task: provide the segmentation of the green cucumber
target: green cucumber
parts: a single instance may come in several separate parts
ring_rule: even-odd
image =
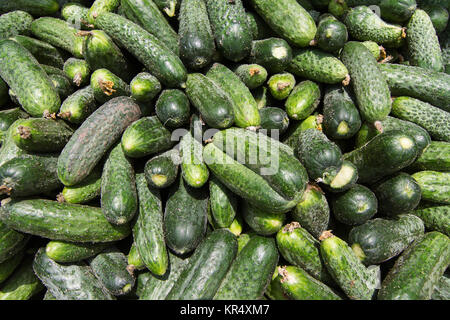
[[[261,299],[265,290],[269,284],[278,262],[279,256],[274,239],[266,238],[259,236],[253,236],[241,251],[231,265],[214,296],[214,300],[252,300]]]
[[[268,91],[266,86],[261,86],[252,91],[252,94],[257,104],[259,110],[260,109],[267,107],[271,97],[268,95]]]
[[[96,18],[101,14],[105,12],[114,12],[120,4],[121,0],[95,0],[89,10],[86,17],[87,18],[87,22],[92,25],[96,25]]]
[[[123,96],[130,96],[130,88],[128,84],[121,79],[116,75],[106,69],[96,69],[92,74],[90,78],[90,86],[93,90],[96,101],[102,104],[116,97]]]
[[[181,161],[178,150],[172,149],[152,158],[146,162],[144,170],[145,175],[147,182],[151,187],[158,188],[165,188],[173,184],[178,176],[178,172],[179,164]]]
[[[71,84],[69,79],[65,76],[63,76],[55,74],[49,74],[49,77],[54,87],[58,93],[61,99],[64,99],[70,95],[74,92],[74,89]]]
[[[385,219],[377,218],[369,221],[359,226],[352,228],[349,234],[349,241],[353,250],[360,258],[363,263],[367,265],[378,264],[397,256],[405,249],[416,239],[423,235],[424,231],[424,223],[416,216],[409,214],[400,214],[394,219]]]
[[[321,256],[328,271],[339,286],[350,299],[355,300],[371,300],[375,290],[375,286],[372,277],[373,277],[345,241],[327,231],[325,231],[321,236],[320,250]]]
[[[408,166],[413,163],[418,153],[418,149],[413,139],[410,135],[406,134],[399,130],[394,130],[379,135],[375,137],[366,144],[344,155],[344,159],[353,163],[358,169],[360,183],[371,183],[396,172]]]
[[[26,36],[21,35],[17,35],[9,39],[15,41],[27,49],[36,59],[40,64],[54,66],[52,67],[62,68],[64,63],[62,56],[56,48],[46,42],[42,41]]]
[[[438,231],[448,236],[450,235],[450,206],[431,203],[420,203],[417,209],[409,213],[419,217],[424,223],[427,229],[434,231]]]
[[[137,249],[135,242],[133,242],[130,248],[127,258],[128,265],[127,268],[132,274],[136,270],[142,270],[146,269],[145,263],[143,261]],[[140,280],[138,275],[137,283],[137,287],[139,287]],[[136,293],[138,290],[138,288],[136,288]]]
[[[43,17],[33,21],[31,25],[31,31],[37,38],[54,46],[65,50],[71,53],[76,58],[83,58],[83,45],[86,38],[82,35],[77,35],[78,30],[69,26],[66,21],[51,17]]]
[[[278,100],[284,100],[289,96],[293,89],[296,83],[295,77],[291,73],[282,73],[276,74],[271,76],[267,82],[268,87],[272,97]]]
[[[89,260],[89,264],[94,274],[108,291],[115,296],[124,295],[128,294],[133,289],[135,282],[135,278],[127,269],[127,257],[122,253],[115,250],[110,250],[98,254]]]
[[[418,183],[409,175],[405,173],[400,173],[380,183],[372,189],[376,195],[379,202],[378,211],[384,215],[393,216],[404,213],[408,213],[410,211],[415,209],[419,203],[421,198],[421,189]]]
[[[159,96],[156,102],[155,108],[156,114],[163,125],[172,128],[176,128],[181,127],[187,123],[188,123],[190,114],[190,105],[189,100],[182,90],[176,89],[169,89],[163,91]]]
[[[21,108],[12,108],[14,109],[9,109],[0,111],[0,140],[4,140],[5,137],[9,128],[15,121],[19,119],[28,118],[29,116],[28,114],[24,112]]]
[[[8,161],[17,157],[28,154],[24,151],[25,150],[20,149],[14,142],[12,138],[12,130],[8,129],[5,134],[1,149],[0,150],[0,166],[1,166]]]
[[[251,63],[255,63],[260,65],[267,69],[268,73],[274,74],[279,73],[285,70],[288,66],[292,59],[292,50],[288,43],[284,39],[272,37],[266,39],[253,41],[249,59]]]
[[[321,93],[318,85],[311,81],[307,80],[301,82],[297,85],[293,89],[285,103],[285,108],[288,115],[291,119],[298,120],[303,120],[313,113],[318,106],[320,102]]]
[[[207,66],[213,59],[215,52],[215,46],[213,33],[210,25],[205,1],[199,0],[183,0],[181,4],[179,16],[180,56],[185,65],[190,69],[197,70]]]
[[[392,113],[395,117],[415,123],[428,131],[432,138],[443,141],[450,142],[450,113],[419,100],[408,97],[399,97],[394,100],[392,107]]]
[[[30,34],[31,26],[33,21],[33,17],[29,13],[22,11],[23,9],[2,14],[0,17],[0,39],[4,39],[21,34],[25,34],[26,35]]]
[[[308,129],[314,129],[322,131],[323,130],[322,125],[323,120],[323,116],[320,114],[315,113],[315,114],[308,117],[304,120],[300,122],[293,122],[286,132],[282,138],[282,142],[287,145],[293,149],[296,147],[300,133]]]
[[[427,13],[421,9],[417,9],[412,16],[407,25],[407,35],[408,55],[411,65],[439,72],[443,71],[444,66],[440,44],[431,20]]]
[[[131,98],[125,97],[116,97],[104,104],[88,117],[83,123],[75,132],[60,154],[58,161],[58,175],[61,181],[66,185],[73,185],[83,180],[90,172],[100,160],[107,151],[119,138],[122,133],[131,123],[139,118],[141,114],[139,106],[133,102]]]
[[[97,107],[96,100],[95,102],[94,92],[91,86],[88,86],[83,88],[76,91],[64,100],[59,111],[58,116],[63,119],[75,124],[81,124],[88,116],[92,114]]]
[[[284,213],[274,213],[269,211],[265,211],[253,206],[246,201],[242,201],[241,204],[242,215],[245,221],[250,227],[252,230],[258,234],[266,236],[272,235],[278,232],[282,227],[286,217]]]
[[[136,100],[140,102],[149,102],[156,97],[161,90],[161,85],[157,78],[149,73],[145,72],[141,72],[134,77],[130,83],[131,97]]]
[[[236,216],[237,210],[237,199],[235,195],[228,189],[215,177],[211,177],[209,182],[210,202],[210,210],[215,223],[219,228],[229,228]]]
[[[5,282],[0,290],[0,300],[28,300],[36,294],[43,290],[44,286],[35,274],[33,270],[32,261],[31,259],[27,259],[18,270],[16,270],[10,278]]]
[[[307,47],[315,37],[317,29],[314,21],[308,12],[295,0],[284,0],[280,1],[272,0],[252,0],[252,4],[256,11],[274,31],[297,47]]]
[[[381,16],[384,20],[395,23],[402,23],[407,21],[410,19],[417,7],[416,0],[382,0],[379,5],[381,12]]]
[[[47,243],[45,250],[46,255],[51,259],[59,263],[74,263],[95,256],[106,248],[110,243],[75,243],[71,242],[61,241],[54,240]]]
[[[425,171],[421,171],[413,174],[412,176],[416,181],[420,187],[422,195],[422,200],[430,201],[435,203],[450,204],[450,172]]]
[[[20,251],[14,255],[10,258],[0,263],[0,284],[7,280],[20,264],[22,261],[24,256],[24,252]]]
[[[229,231],[225,229],[220,229],[212,232],[201,243],[190,258],[188,263],[167,295],[165,300],[170,300],[189,299],[187,300],[209,299],[213,298],[217,291],[224,277],[232,264],[237,252],[237,241],[235,236]]]
[[[397,260],[395,264],[384,279],[378,294],[377,300],[430,300],[434,289],[440,278],[444,273],[450,263],[450,241],[448,237],[438,232],[434,231],[425,234],[417,239],[412,245],[408,247]]]
[[[86,61],[82,59],[70,58],[64,63],[63,69],[66,74],[72,81],[76,86],[80,87],[81,85],[85,85],[89,82],[90,76],[91,71]]]
[[[203,188],[192,188],[180,177],[172,188],[166,204],[164,216],[164,226],[166,243],[168,247],[178,254],[184,254],[193,251],[203,239],[206,232],[207,218],[208,192]]]
[[[94,169],[84,180],[77,184],[73,186],[65,186],[61,193],[57,195],[57,200],[60,202],[66,202],[70,203],[81,204],[86,203],[100,196],[101,188],[101,171]]]
[[[321,19],[318,25],[316,39],[317,45],[321,50],[329,52],[335,52],[340,50],[344,46],[348,39],[348,34],[346,26],[341,22],[334,18],[329,19]]]
[[[181,173],[183,178],[188,185],[195,188],[200,188],[208,181],[209,175],[209,171],[205,163],[204,163],[202,154],[203,148],[202,144],[189,132],[181,138],[180,146],[181,168]]]
[[[50,259],[45,252],[45,248],[40,248],[36,254],[33,263],[33,269],[36,275],[42,282],[51,294],[58,300],[113,300],[114,298],[103,286],[101,282],[94,275],[89,266],[82,262],[75,264],[68,265],[60,264]]]
[[[257,64],[242,64],[234,71],[243,83],[250,89],[254,89],[262,85],[266,82],[268,74],[266,69],[262,66]]]
[[[123,133],[121,141],[123,150],[126,156],[134,158],[138,158],[169,149],[173,143],[171,140],[171,133],[162,124],[156,116],[144,117],[132,123]]]
[[[0,40],[0,76],[14,92],[24,110],[32,116],[41,117],[45,112],[52,113],[56,112],[60,105],[60,98],[50,79],[34,57],[22,46],[16,42],[11,40]]]
[[[0,219],[9,226],[19,231],[48,238],[52,240],[60,240],[76,242],[104,242],[120,240],[126,237],[131,233],[128,225],[116,226],[109,224],[103,215],[100,208],[74,204],[63,203],[42,199],[20,200],[14,200],[7,198],[2,201],[3,205],[0,215]]]
[[[450,280],[448,275],[444,274],[440,279],[433,292],[432,296],[432,300],[450,300]]]
[[[61,14],[62,18],[68,22],[71,26],[77,29],[88,29],[91,27],[87,21],[87,15],[89,11],[89,8],[85,7],[83,4],[74,2],[67,2],[61,9]]]
[[[177,56],[179,55],[179,37],[153,1],[149,0],[123,0],[121,1],[126,17],[131,21],[139,25],[158,39]]]
[[[368,48],[370,52],[374,55],[375,58],[378,62],[381,58],[382,60],[385,55],[386,57],[386,53],[384,48],[373,41],[365,41],[361,43]]]
[[[52,15],[56,13],[60,8],[59,4],[57,0],[38,0],[40,1],[32,0],[20,0],[12,2],[7,1],[0,3],[0,12],[6,12],[16,10],[23,10],[34,16],[41,16]]]
[[[133,228],[133,234],[134,242],[141,258],[147,268],[154,274],[158,276],[162,276],[166,273],[168,266],[168,259],[163,230],[163,217],[162,206],[159,193],[156,189],[150,189],[147,184],[144,174],[141,173],[136,176],[136,182],[139,199],[139,211],[137,220]]]
[[[435,30],[437,34],[439,34],[443,32],[446,28],[448,24],[449,18],[449,13],[447,9],[441,6],[435,5],[430,5],[432,6],[426,6],[421,8],[427,13],[431,20]]]
[[[267,134],[271,137],[271,130],[278,130],[277,135],[281,135],[288,129],[289,125],[289,118],[287,113],[283,109],[275,107],[267,107],[259,110],[260,117],[261,121],[261,129],[267,130]]]
[[[247,20],[253,35],[253,39],[256,40],[264,39],[270,36],[274,35],[274,33],[270,28],[259,15],[254,12],[250,11],[246,11]]]
[[[0,240],[1,238],[0,247],[0,264],[11,258],[23,250],[31,236],[21,233],[9,228],[6,224],[0,221]]]
[[[412,168],[418,171],[425,170],[437,171],[446,172],[450,171],[450,142],[432,141],[428,148],[426,148],[423,152],[412,165]]]
[[[188,74],[186,85],[186,94],[193,105],[200,113],[204,121],[210,126],[214,128],[219,128],[221,129],[229,127],[233,124],[234,120],[233,102],[229,96],[211,79],[199,73]]]
[[[138,25],[119,15],[111,13],[103,13],[97,18],[96,23],[99,27],[136,57],[155,76],[160,80],[162,84],[172,87],[178,86],[183,88],[187,75],[186,70],[180,59],[157,38]]]
[[[346,66],[337,58],[329,53],[327,53],[317,49],[302,49],[294,51],[292,60],[288,68],[289,71],[297,76],[322,83],[331,84],[336,84],[340,83],[347,85],[349,81],[349,71]]]

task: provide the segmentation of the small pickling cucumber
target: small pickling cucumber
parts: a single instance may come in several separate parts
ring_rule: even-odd
[[[26,152],[18,147],[17,146],[12,139],[12,130],[8,129],[5,134],[4,139],[2,143],[2,147],[0,149],[0,166],[7,162],[8,161],[17,157],[28,154]]]
[[[56,0],[19,0],[14,2],[5,1],[0,4],[0,12],[6,12],[16,10],[23,10],[34,16],[41,16],[54,15],[60,8],[59,2]]]
[[[181,173],[183,178],[188,185],[194,188],[201,188],[208,180],[209,176],[209,172],[208,168],[203,160],[203,147],[201,142],[197,141],[190,131],[181,138],[180,145],[181,169]]]
[[[58,116],[63,119],[75,124],[80,124],[90,115],[94,112],[97,107],[97,103],[96,103],[93,90],[90,85],[76,91],[66,98],[63,102],[59,111]]]
[[[18,107],[14,108],[0,111],[0,140],[2,141],[5,137],[7,132],[10,127],[16,120],[29,117],[29,115],[20,108]]]
[[[290,73],[286,72],[287,73],[282,73],[276,74],[271,76],[267,82],[268,88],[271,94],[271,96],[277,100],[283,100],[287,98],[290,94],[296,84],[296,80],[294,76]]]
[[[39,279],[34,273],[32,264],[33,260],[28,258],[11,276],[2,286],[0,290],[0,300],[28,300],[36,294],[43,290],[44,286]]]
[[[53,66],[54,67],[62,68],[64,63],[62,56],[56,48],[46,42],[35,39],[27,36],[21,35],[17,35],[9,39],[17,42],[27,49],[36,59],[40,64]]]
[[[242,64],[234,71],[243,83],[250,89],[254,89],[262,85],[266,82],[268,74],[267,70],[263,66],[256,64]]]
[[[102,104],[116,97],[123,96],[130,96],[130,89],[129,85],[117,76],[110,71],[106,69],[102,68],[103,69],[98,69],[93,72],[90,78],[90,86],[93,90],[96,101]]]
[[[250,227],[252,230],[258,234],[266,236],[272,235],[276,233],[281,229],[286,218],[285,214],[281,213],[274,213],[269,211],[265,211],[253,206],[246,201],[241,202],[242,211],[242,215],[245,221]]]
[[[417,7],[417,4],[415,0],[381,0],[379,5],[381,12],[381,18],[387,21],[400,24],[409,20],[413,14]]]
[[[238,200],[234,194],[227,188],[216,178],[212,176],[209,182],[210,202],[210,209],[211,215],[214,220],[215,225],[220,228],[229,228],[236,216],[237,210],[237,202]]]
[[[29,35],[31,30],[31,25],[33,21],[33,17],[29,13],[22,11],[24,9],[20,9],[3,14],[0,17],[0,39],[6,39],[10,37],[20,35],[20,34]]]
[[[443,205],[432,203],[425,203],[427,202],[419,204],[420,205],[413,211],[409,213],[419,217],[424,223],[427,229],[434,231],[438,231],[450,237],[450,205]]]
[[[13,257],[24,249],[30,238],[30,236],[20,232],[18,232],[10,228],[4,223],[0,220],[0,240],[1,238],[0,247],[0,263],[2,263]]]
[[[138,74],[131,80],[130,85],[131,97],[136,100],[143,103],[148,102],[152,100],[158,95],[162,88],[160,83],[158,79],[150,73],[146,72],[142,72]]]
[[[74,58],[70,58],[64,62],[63,69],[69,79],[71,79],[73,83],[78,87],[83,86],[89,83],[91,71],[88,64],[85,60],[81,59]]]
[[[261,121],[261,129],[267,130],[267,135],[272,136],[271,130],[277,130],[278,136],[282,135],[289,127],[289,118],[287,113],[283,109],[275,107],[267,107],[259,110]]]
[[[177,89],[167,89],[162,92],[159,96],[155,107],[156,114],[165,127],[176,128],[180,127],[184,125],[189,121],[190,111],[190,105],[189,100],[185,94],[181,90]]]
[[[120,0],[95,0],[92,4],[92,5],[89,9],[86,16],[87,22],[92,25],[95,25],[96,19],[101,13],[106,12],[114,12],[120,4]]]
[[[346,26],[335,18],[333,17],[328,17],[320,20],[318,24],[317,32],[316,36],[317,46],[321,49],[325,51],[333,53],[339,51],[344,46],[348,39],[348,34]]]
[[[178,150],[174,149],[171,149],[152,158],[147,161],[145,165],[144,171],[147,182],[151,187],[158,188],[166,188],[174,183],[178,175],[179,164],[181,161]]]
[[[262,66],[267,69],[268,73],[274,74],[282,72],[287,68],[292,59],[292,50],[288,43],[284,39],[272,37],[266,39],[260,40],[256,40],[252,42],[252,47],[249,59],[251,63],[255,63]]]
[[[107,243],[78,243],[54,240],[47,243],[45,250],[47,256],[51,259],[59,263],[71,263],[78,262],[91,257],[95,256],[102,251],[111,244]]]
[[[101,190],[101,170],[94,169],[84,180],[77,184],[72,186],[65,186],[61,193],[57,195],[57,200],[60,202],[66,202],[70,203],[81,204],[86,203],[100,196]]]
[[[135,270],[139,270],[140,271],[146,269],[145,263],[143,261],[137,249],[135,242],[133,242],[130,248],[127,258],[128,265],[127,268],[133,274]],[[140,280],[138,274],[137,281],[137,286],[138,288]],[[139,290],[137,288],[136,292]]]
[[[446,172],[450,171],[450,142],[432,141],[430,144],[411,166],[414,170],[421,171],[429,170],[434,171]]]
[[[425,171],[421,171],[413,174],[412,176],[417,182],[420,187],[422,195],[422,200],[430,201],[435,203],[450,204],[450,172]]]
[[[306,80],[301,82],[295,86],[287,99],[285,103],[285,108],[288,115],[291,119],[298,120],[304,120],[313,113],[318,106],[320,102],[321,92],[319,87],[316,83],[309,80]]]

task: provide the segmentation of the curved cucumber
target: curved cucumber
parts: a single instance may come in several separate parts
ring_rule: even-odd
[[[41,16],[52,15],[56,13],[60,8],[58,0],[41,0],[37,1],[33,0],[19,0],[13,2],[7,1],[3,2],[0,6],[0,12],[2,11],[23,10],[35,16]]]
[[[95,102],[94,92],[91,86],[86,87],[76,91],[65,99],[62,104],[59,111],[58,116],[59,117],[72,123],[81,124],[97,107],[96,100]]]

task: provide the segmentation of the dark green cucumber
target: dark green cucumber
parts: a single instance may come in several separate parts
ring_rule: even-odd
[[[52,191],[60,188],[61,184],[57,176],[56,167],[58,159],[55,155],[50,154],[48,155],[24,155],[16,157],[2,164],[0,168],[0,180],[2,184],[0,187],[0,193],[3,194],[14,197],[23,197],[36,195]]]
[[[279,256],[274,239],[256,236],[251,238],[235,259],[223,280],[214,296],[214,300],[252,300],[261,299],[271,279],[277,264]]]
[[[272,281],[278,282],[280,286],[282,294],[293,300],[341,300],[341,298],[330,288],[310,275],[304,270],[296,266],[285,266],[283,267],[278,267],[278,276]]]
[[[12,138],[15,144],[22,149],[29,152],[54,152],[62,150],[74,132],[64,121],[40,118],[29,118],[27,119],[20,119],[14,122],[14,124],[11,128],[12,132]]]
[[[29,117],[29,115],[23,111],[22,110],[21,108],[12,108],[14,109],[9,109],[0,111],[0,140],[4,139],[9,128],[16,120]]]
[[[204,188],[200,189],[190,187],[181,177],[172,188],[166,204],[164,216],[164,227],[166,243],[168,247],[178,254],[184,254],[193,251],[203,239],[206,232],[207,218],[208,192]]]
[[[47,243],[45,250],[46,255],[51,259],[59,263],[74,263],[95,256],[102,251],[111,244],[107,243],[75,243],[71,242],[61,241],[54,240]]]
[[[214,128],[221,128],[219,129],[230,127],[234,121],[233,102],[229,96],[211,79],[199,73],[195,73],[190,75],[189,73],[186,84],[186,93],[191,102],[200,113],[204,121],[210,126]]]
[[[179,152],[175,149],[170,150],[152,158],[146,162],[144,170],[145,175],[147,182],[151,187],[158,188],[166,188],[174,183],[178,175],[179,164],[181,160],[179,156]]]
[[[114,12],[118,7],[121,3],[121,1],[119,0],[95,0],[92,4],[92,6],[90,7],[86,17],[89,24],[97,26],[96,25],[96,18],[101,14],[105,12]]]
[[[134,77],[130,83],[131,97],[136,100],[140,102],[149,102],[158,95],[162,88],[160,83],[158,79],[149,73],[147,72],[141,72]]]
[[[128,19],[137,24],[161,41],[169,49],[178,56],[179,54],[179,37],[153,1],[149,0],[122,0],[122,7]]]
[[[358,7],[350,9],[344,20],[350,35],[355,39],[361,41],[373,41],[386,47],[397,48],[404,44],[405,33],[404,29],[400,26],[389,24],[383,21],[376,13],[366,6],[358,6]]]
[[[300,83],[293,89],[285,103],[285,108],[287,113],[289,117],[295,120],[303,120],[313,113],[319,104],[321,95],[320,89],[318,85],[311,81],[307,80]]]
[[[103,13],[96,19],[96,24],[109,35],[112,39],[117,41],[131,53],[166,86],[173,87],[183,87],[187,77],[186,70],[180,59],[162,42],[157,38],[138,25],[119,15],[111,13]]]
[[[181,127],[187,123],[188,123],[190,114],[190,105],[189,100],[182,90],[176,89],[169,89],[163,91],[159,96],[156,102],[155,108],[156,114],[165,127],[166,126],[170,128],[176,128]]]
[[[220,228],[229,228],[235,218],[237,211],[237,199],[235,195],[228,189],[216,178],[212,177],[209,182],[210,202],[210,210],[215,224]]]
[[[27,259],[20,268],[16,270],[10,278],[5,282],[0,290],[0,300],[28,300],[36,294],[43,290],[44,286],[35,274],[33,270],[32,261],[31,259]]]
[[[422,200],[430,201],[435,203],[450,204],[450,172],[425,171],[421,171],[413,174],[412,176],[416,181],[420,187],[422,195]]]
[[[415,0],[382,0],[379,5],[382,19],[390,22],[397,23],[401,23],[405,22],[409,20],[416,9],[417,5]]]
[[[33,263],[33,269],[35,273],[52,295],[58,300],[113,300],[114,298],[103,286],[101,282],[96,278],[89,266],[82,262],[75,264],[68,265],[60,264],[50,259],[45,252],[45,248],[40,248],[36,254]]]
[[[444,66],[440,44],[431,20],[427,13],[421,9],[417,9],[412,16],[407,25],[407,36],[406,36],[408,48],[408,55],[411,65],[439,72],[443,71]]]
[[[312,276],[322,282],[330,283],[332,280],[321,260],[319,251],[320,245],[319,241],[314,238],[306,229],[302,228],[298,222],[292,222],[292,223],[285,225],[276,235],[277,246],[283,258],[289,263],[305,270]]]
[[[371,123],[383,120],[387,117],[391,110],[391,101],[389,89],[385,78],[382,76],[377,68],[377,62],[369,50],[363,44],[352,41],[346,44],[341,54],[341,58],[343,62],[349,70],[352,85],[360,112],[363,119]]]
[[[20,44],[28,50],[36,59],[40,64],[48,65],[59,68],[63,68],[64,61],[61,55],[57,49],[51,45],[46,42],[42,41],[26,36],[21,35],[17,35],[9,39]]]
[[[352,228],[349,234],[349,241],[355,254],[360,258],[365,265],[378,264],[397,256],[405,249],[416,239],[424,233],[424,224],[420,219],[413,215],[409,214],[402,214],[391,220],[377,218],[369,221],[359,226]]]
[[[31,26],[33,21],[33,17],[29,13],[22,11],[20,11],[24,9],[22,9],[10,12],[0,15],[0,39],[4,39],[21,34],[25,34],[26,35],[30,34]]]
[[[418,153],[418,149],[412,137],[398,130],[394,130],[379,135],[375,137],[366,144],[355,150],[344,155],[344,159],[350,161],[357,167],[359,175],[359,182],[364,183],[371,183],[396,172],[408,166],[413,163]]]
[[[242,60],[249,55],[251,48],[251,44],[253,37],[251,30],[248,24],[247,17],[241,0],[236,0],[231,3],[226,0],[206,0],[206,4],[210,22],[214,36],[218,49],[223,56],[228,59],[235,62]]]
[[[321,256],[330,274],[339,286],[350,299],[355,300],[371,300],[375,290],[375,286],[373,282],[373,277],[345,241],[327,231],[325,231],[321,236],[320,250]]]
[[[335,86],[327,89],[324,97],[323,120],[323,125],[325,133],[332,139],[348,139],[355,135],[361,127],[361,119],[357,108],[347,90],[345,87],[339,87]]]
[[[137,220],[133,228],[133,238],[138,252],[146,267],[154,274],[158,276],[162,276],[166,273],[168,266],[168,257],[165,243],[163,227],[163,217],[162,206],[158,189],[150,189],[147,184],[144,174],[141,173],[136,175],[136,183],[138,192],[139,204],[139,211]]]
[[[322,131],[323,130],[322,125],[323,119],[323,115],[316,113],[308,117],[304,120],[300,122],[293,122],[288,129],[281,139],[283,143],[287,145],[294,150],[297,145],[300,133],[308,129],[314,129]]]
[[[372,189],[376,195],[379,202],[378,211],[384,215],[393,216],[404,213],[408,213],[410,211],[415,209],[419,203],[421,198],[421,189],[418,183],[409,175],[405,173],[400,173],[382,182],[373,188]]]
[[[14,255],[10,258],[0,263],[0,284],[2,283],[9,278],[9,277],[16,269],[20,264],[22,262],[24,255],[24,251],[20,251]]]
[[[392,113],[395,117],[415,123],[428,131],[432,138],[443,141],[450,142],[450,113],[414,98],[406,97],[399,97],[394,100],[392,107]]]
[[[345,24],[344,24],[333,17],[333,18],[321,19],[318,25],[316,39],[318,47],[323,50],[329,52],[335,52],[340,50],[344,46],[348,39],[348,33]]]
[[[41,117],[46,112],[53,113],[58,110],[60,103],[60,98],[50,79],[34,57],[22,46],[16,42],[11,40],[0,40],[0,76],[14,92],[24,110],[32,116]]]
[[[435,106],[450,112],[450,76],[442,72],[436,72],[418,67],[395,64],[378,64],[378,67],[387,80],[390,89],[393,96],[403,96],[401,95],[412,97],[428,102]]]
[[[274,213],[269,211],[265,211],[253,206],[246,201],[241,201],[241,212],[243,217],[245,221],[255,233],[266,236],[272,235],[276,233],[281,229],[286,218],[284,213]]]
[[[430,19],[437,34],[439,34],[443,32],[446,28],[448,24],[449,18],[449,13],[447,9],[442,6],[436,5],[431,5],[429,6],[422,7],[422,8],[428,15]]]
[[[8,129],[5,134],[1,149],[0,150],[0,166],[10,160],[20,156],[28,154],[24,151],[25,150],[20,149],[14,142],[12,138],[12,130]]]
[[[347,86],[349,79],[349,71],[346,66],[337,58],[329,53],[327,53],[317,49],[302,49],[294,51],[292,60],[288,67],[289,71],[297,76],[319,82],[329,84],[335,84],[342,83]]]
[[[215,46],[213,33],[210,25],[205,1],[199,0],[182,0],[179,14],[180,56],[185,65],[190,69],[197,70],[207,66],[213,59],[215,52]]]
[[[410,213],[415,215],[419,217],[424,223],[427,229],[434,231],[438,231],[449,236],[450,234],[450,205],[442,205],[431,203],[421,203],[418,208]]]
[[[139,106],[133,102],[131,98],[125,97],[117,97],[104,104],[88,117],[83,123],[75,132],[60,154],[58,161],[58,175],[61,181],[66,185],[73,185],[83,180],[90,172],[100,160],[111,146],[117,141],[122,133],[131,123],[139,118],[141,114]]]
[[[125,131],[122,136],[122,140],[121,141],[123,150],[126,156],[134,158],[138,158],[169,149],[173,143],[171,140],[171,133],[162,124],[156,116],[144,117],[132,123]]]
[[[0,12],[6,12],[16,10],[23,10],[34,16],[41,16],[52,15],[56,13],[60,8],[59,4],[57,0],[41,0],[37,1],[35,0],[19,0],[13,2],[5,1],[0,4]]]
[[[115,250],[112,250],[104,252],[98,254],[89,260],[89,264],[94,274],[108,291],[115,296],[124,295],[128,294],[133,289],[135,282],[135,278],[127,269],[127,265],[128,265],[126,256],[120,252]]]
[[[225,229],[220,229],[214,231],[206,238],[201,243],[190,258],[189,261],[166,297],[166,300],[173,300],[186,299],[193,300],[213,298],[222,281],[234,259],[237,252],[237,244],[236,237],[229,231]]]
[[[315,37],[317,29],[314,21],[308,12],[295,0],[284,0],[280,1],[272,0],[268,1],[264,0],[252,0],[252,4],[256,11],[274,31],[297,47],[307,47]]]
[[[257,64],[242,64],[236,68],[235,73],[246,86],[250,89],[254,89],[262,85],[266,82],[268,74],[266,69],[262,66]]]
[[[116,97],[123,96],[130,96],[130,88],[128,84],[110,71],[106,69],[98,69],[93,72],[90,78],[90,86],[93,90],[96,101],[100,103],[104,103]]]
[[[253,38],[254,40],[258,40],[267,38],[269,36],[275,35],[275,34],[259,15],[252,11],[246,11],[247,20],[250,28],[252,32]]]
[[[261,129],[267,130],[267,134],[271,137],[271,130],[277,130],[277,135],[281,135],[288,129],[289,125],[289,118],[287,113],[283,109],[275,107],[267,107],[259,110],[260,117],[261,121]]]
[[[71,186],[65,186],[61,193],[57,195],[57,201],[64,202],[79,204],[86,203],[100,196],[101,194],[101,186],[102,180],[101,171],[94,169],[83,181],[75,185]]]
[[[33,21],[31,25],[31,30],[34,35],[41,40],[47,42],[52,45],[70,52],[75,58],[83,58],[83,44],[86,38],[82,35],[77,35],[78,30],[69,26],[66,21],[51,17],[43,17]]]
[[[58,93],[60,98],[64,99],[70,95],[74,92],[74,88],[71,84],[70,80],[65,76],[63,76],[55,74],[49,74],[49,77],[54,87]]]
[[[446,172],[450,171],[450,142],[432,141],[428,148],[422,153],[412,165],[412,168],[418,171],[424,170],[428,170]]]
[[[60,240],[76,242],[104,242],[120,240],[126,237],[130,234],[130,229],[128,225],[118,226],[111,225],[104,217],[100,208],[76,204],[58,203],[60,202],[41,199],[21,200],[14,200],[7,198],[2,201],[2,210],[0,214],[0,219],[9,226],[19,231],[40,236],[54,240]]]
[[[83,55],[91,70],[95,70],[104,68],[109,70],[126,81],[129,81],[133,75],[133,70],[128,60],[124,56],[119,48],[105,32],[101,30],[93,30],[88,32],[83,47]]]
[[[16,231],[10,228],[4,223],[0,220],[0,264],[11,258],[23,250],[31,236]]]
[[[450,263],[450,241],[448,237],[438,232],[434,231],[426,234],[415,240],[415,242],[404,251],[383,281],[377,297],[378,300],[430,300],[434,289],[440,278],[444,273]]]
[[[257,104],[259,110],[260,109],[267,107],[270,102],[271,98],[269,94],[268,95],[268,90],[266,86],[261,86],[252,91],[252,94]]]
[[[252,42],[252,47],[250,55],[250,61],[257,64],[261,65],[266,68],[268,72],[273,74],[282,72],[287,68],[292,59],[292,50],[288,43],[284,39],[271,37],[273,38],[269,38],[261,40],[256,40]]]
[[[5,81],[0,77],[0,106],[2,106],[2,107],[10,101],[9,92],[9,88]],[[15,103],[14,100],[13,103]]]
[[[94,92],[91,86],[85,86],[87,87],[78,90],[66,98],[63,102],[59,111],[58,116],[63,119],[75,124],[80,124],[97,108],[97,104],[94,96]]]
[[[89,82],[91,71],[86,61],[82,59],[70,58],[64,63],[63,69],[66,74],[72,81],[76,86],[85,85]]]
[[[267,82],[268,87],[272,97],[278,100],[283,100],[287,98],[290,94],[294,87],[296,83],[295,76],[290,73],[286,72],[277,74],[271,76]]]

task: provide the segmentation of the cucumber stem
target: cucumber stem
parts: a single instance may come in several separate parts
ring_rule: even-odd
[[[61,203],[65,202],[65,199],[62,193],[59,193],[56,197],[57,202]]]
[[[334,237],[334,236],[331,231],[333,230],[326,230],[324,231],[323,231],[319,238],[320,241],[322,241],[329,238]]]
[[[22,126],[18,126],[17,130],[19,135],[22,139],[29,139],[31,136],[31,132],[30,128]]]
[[[283,229],[283,233],[288,233],[289,231],[289,233],[296,229],[301,227],[301,225],[296,221],[295,221],[291,223],[286,225]]]

